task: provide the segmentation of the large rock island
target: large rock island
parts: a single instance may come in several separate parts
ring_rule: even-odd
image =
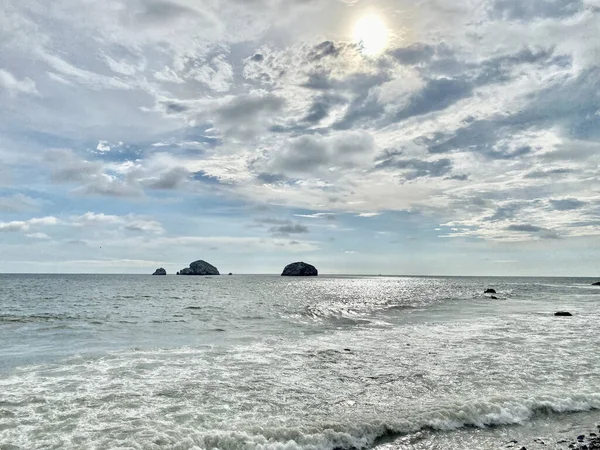
[[[317,276],[318,272],[316,268],[309,264],[302,262],[296,262],[290,264],[285,267],[281,275],[284,276]]]
[[[182,271],[177,272],[177,275],[220,275],[220,274],[217,268],[203,260],[199,260],[191,263],[189,267],[181,270]]]
[[[151,275],[167,275],[167,273],[165,269],[163,268],[159,268]]]

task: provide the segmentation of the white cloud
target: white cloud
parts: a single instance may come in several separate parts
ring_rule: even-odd
[[[35,82],[31,79],[26,77],[21,80],[19,80],[13,75],[9,72],[3,69],[0,69],[0,88],[6,89],[11,95],[24,94],[38,94]]]
[[[97,145],[96,150],[100,152],[109,152],[111,151],[111,147],[109,146],[108,142],[104,140],[100,140]]]
[[[37,218],[33,218],[28,220],[22,221],[0,222],[0,232],[22,232],[30,230],[33,227],[39,227],[56,225],[60,222],[56,217],[52,216],[47,216],[45,217]]]

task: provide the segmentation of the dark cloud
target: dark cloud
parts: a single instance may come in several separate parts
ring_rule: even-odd
[[[391,158],[377,164],[376,168],[379,169],[393,168],[404,169],[409,169],[412,171],[405,176],[406,179],[413,179],[423,177],[440,177],[449,173],[452,169],[452,161],[449,159],[441,159],[434,161],[427,161],[416,159],[399,159]]]
[[[180,113],[185,112],[189,110],[189,107],[181,103],[170,101],[168,102],[162,102],[163,107],[164,106],[167,113],[168,114]]]
[[[182,186],[188,179],[191,173],[186,169],[182,167],[175,167],[162,173],[156,178],[150,180],[146,183],[146,186],[152,189],[161,189],[165,190],[176,189]]]
[[[223,122],[238,123],[253,119],[258,114],[266,113],[271,114],[276,113],[282,109],[285,103],[284,99],[274,94],[269,93],[264,95],[248,95],[235,97],[233,100],[217,109],[216,112]]]
[[[283,175],[274,173],[260,172],[262,173],[257,174],[257,179],[262,182],[268,184],[272,184],[279,183],[287,181],[287,177]]]
[[[418,144],[427,146],[429,153],[436,154],[448,153],[456,151],[473,152],[479,153],[492,159],[512,159],[527,155],[532,152],[531,146],[522,146],[515,149],[505,146],[497,146],[497,143],[501,137],[516,131],[522,127],[516,126],[513,128],[503,124],[501,119],[497,120],[491,120],[477,120],[470,122],[465,126],[459,128],[452,133],[436,133],[431,137],[423,137],[414,141]]]
[[[287,236],[291,234],[301,234],[309,232],[308,227],[300,224],[293,224],[292,223],[288,224],[269,228],[270,232],[277,236]]]
[[[308,233],[309,231],[308,227],[290,220],[283,219],[279,219],[267,217],[268,218],[263,218],[255,219],[255,223],[260,226],[265,225],[273,225],[267,230],[272,234],[277,237],[284,237],[288,236],[292,234],[301,234]]]
[[[515,67],[526,64],[547,63],[550,65],[558,65],[570,64],[570,57],[565,60],[559,58],[551,59],[554,53],[554,49],[538,49],[524,48],[514,54],[503,55],[491,58],[478,65],[468,64],[466,69],[473,70],[477,73],[474,83],[479,86],[494,83],[509,82],[514,76],[513,72]]]
[[[302,121],[307,122],[311,124],[318,123],[322,120],[328,117],[331,109],[335,106],[346,103],[346,99],[338,95],[324,94],[316,97],[311,106],[307,114]]]
[[[560,211],[566,211],[579,209],[587,205],[587,203],[573,198],[569,198],[571,199],[550,200],[550,203],[553,209]]]
[[[400,121],[413,116],[418,116],[445,109],[451,105],[462,99],[470,96],[475,86],[474,83],[464,78],[440,78],[428,80],[424,88],[412,97],[407,107],[402,110],[394,117],[394,121]]]
[[[330,136],[324,136],[320,134],[304,135],[287,141],[282,148],[273,151],[267,163],[271,172],[284,174],[288,176],[296,174],[313,174],[317,171],[332,167],[338,167],[351,168],[371,161],[375,145],[373,137],[369,133],[362,131],[355,131],[351,132],[345,132]]]
[[[539,18],[559,18],[571,16],[582,10],[584,6],[583,0],[529,0],[525,1],[521,0],[495,0],[492,4],[490,11],[490,15],[493,19],[530,21]]]
[[[530,172],[525,175],[525,178],[534,179],[547,178],[552,177],[556,175],[564,175],[574,173],[573,169],[563,168],[556,168],[558,169],[544,170],[539,170]]]
[[[325,41],[315,46],[311,52],[309,52],[308,57],[311,61],[317,61],[330,56],[336,57],[340,54],[340,50],[333,41]]]
[[[484,221],[489,222],[496,222],[510,220],[516,217],[518,213],[526,207],[531,205],[537,202],[519,201],[515,201],[503,205],[497,208],[494,214],[490,216],[483,218]],[[522,230],[512,230],[515,231],[524,231]]]
[[[141,10],[136,14],[136,18],[138,21],[150,24],[155,24],[169,22],[187,16],[196,16],[198,15],[196,11],[192,9],[173,2],[156,0],[143,0]]]
[[[453,180],[461,181],[465,181],[469,179],[469,175],[467,174],[459,174],[455,175],[448,177],[448,179]]]
[[[51,177],[52,181],[59,183],[78,182],[87,180],[102,173],[102,163],[98,162],[92,162],[82,159],[70,150],[50,150],[45,155],[44,159],[50,165],[51,171]]]
[[[255,62],[262,62],[264,60],[264,56],[262,54],[258,53],[255,53],[250,59]]]
[[[407,47],[399,48],[390,51],[389,54],[399,61],[402,64],[413,65],[429,61],[434,55],[436,51],[434,46],[421,43],[416,43]]]
[[[309,89],[320,90],[328,90],[333,88],[333,84],[329,77],[328,73],[321,71],[314,71],[308,75],[307,81],[301,84],[301,86]]]
[[[504,228],[508,231],[520,232],[527,233],[534,235],[542,239],[556,239],[560,236],[554,231],[547,228],[537,226],[529,224],[514,224]]]

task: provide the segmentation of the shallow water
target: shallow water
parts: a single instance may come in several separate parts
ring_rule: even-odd
[[[599,289],[591,286],[592,279],[478,278],[326,277],[299,279],[269,276],[174,277],[83,275],[2,275],[0,283],[0,445],[22,448],[245,449],[292,448],[315,449],[390,447],[412,449],[504,448],[512,438],[536,448],[533,439],[544,435],[546,448],[561,448],[560,436],[595,426],[600,410]],[[499,291],[494,301],[481,293],[490,285]],[[575,316],[559,319],[552,315],[556,310],[570,310]]]

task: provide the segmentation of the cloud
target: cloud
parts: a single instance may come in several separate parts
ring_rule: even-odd
[[[159,174],[156,178],[146,179],[144,181],[144,185],[152,189],[157,189],[170,190],[179,188],[184,185],[190,176],[190,172],[185,167],[173,167]]]
[[[299,223],[296,223],[290,220],[284,219],[279,219],[268,217],[264,218],[255,219],[255,223],[259,224],[259,226],[266,225],[274,225],[269,227],[268,231],[277,237],[284,237],[288,236],[292,234],[300,234],[309,233],[309,228]]]
[[[517,0],[494,0],[490,9],[490,14],[493,19],[508,20],[516,20],[525,21],[540,18],[558,18],[571,16],[578,12],[582,11],[584,4],[582,0],[532,0],[528,2],[524,2]]]
[[[336,213],[327,212],[325,213],[301,214],[294,214],[294,216],[299,217],[313,219],[318,219],[335,220],[336,218]]]
[[[432,161],[428,161],[416,159],[404,159],[390,158],[378,163],[376,167],[380,169],[384,168],[389,169],[407,169],[410,171],[403,176],[408,180],[423,177],[441,177],[449,173],[452,169],[452,160],[445,158]]]
[[[100,140],[97,145],[96,150],[100,152],[107,152],[111,151],[111,147],[109,145],[107,141],[101,140]]]
[[[16,212],[31,211],[35,211],[39,209],[42,202],[38,200],[20,193],[9,196],[0,197],[0,211]]]
[[[22,232],[29,231],[31,228],[36,227],[50,226],[57,225],[59,222],[57,218],[53,216],[45,216],[47,217],[35,218],[24,221],[0,222],[0,232]]]
[[[300,224],[294,224],[290,223],[288,224],[272,227],[268,230],[275,235],[280,236],[286,236],[290,234],[301,234],[309,232],[308,227]]]
[[[283,235],[302,236],[308,219],[317,232],[386,211],[377,223],[410,215],[411,224],[432,230],[431,221],[447,225],[438,233],[458,238],[490,240],[502,244],[560,237],[592,239],[600,233],[599,185],[600,135],[597,2],[574,0],[486,0],[448,5],[432,0],[418,4],[377,0],[370,6],[381,10],[391,31],[388,50],[367,58],[346,35],[360,2],[287,2],[279,0],[226,1],[155,0],[82,3],[64,0],[59,8],[41,9],[35,1],[13,2],[0,19],[0,59],[7,64],[0,71],[0,93],[6,100],[0,123],[2,164],[0,210],[15,213],[39,209],[56,216],[85,242],[113,235],[157,253],[150,239],[164,245],[227,247],[228,243],[276,252],[319,248],[318,242],[284,240]],[[198,225],[197,211],[218,230],[252,222],[258,204],[277,218],[259,222],[261,237],[251,241],[173,241],[164,239]],[[35,235],[35,225],[12,213],[1,226]],[[64,219],[58,210],[67,203],[73,211],[96,211]],[[168,219],[176,210],[182,224]],[[409,24],[405,15],[393,11],[411,10]],[[317,221],[338,217],[336,224]]]
[[[575,210],[583,207],[587,205],[587,203],[583,201],[572,198],[567,199],[559,199],[555,200],[553,199],[549,201],[553,209],[560,211],[566,211]]]
[[[555,231],[545,228],[528,224],[514,224],[507,227],[506,228],[507,231],[511,231],[518,232],[527,233],[543,239],[556,239],[560,237]]]
[[[31,79],[27,77],[21,80],[19,80],[13,75],[9,72],[3,69],[0,69],[0,89],[6,89],[10,95],[27,94],[38,94],[35,82]]]
[[[138,216],[133,214],[129,214],[124,216],[112,215],[101,213],[88,212],[80,216],[72,217],[71,220],[73,225],[79,227],[107,227],[116,226],[123,230],[140,233],[161,234],[165,231],[161,224],[157,221]]]
[[[320,134],[306,135],[293,139],[282,145],[282,147],[272,152],[267,164],[271,171],[293,175],[304,175],[318,172],[318,171],[334,167],[352,168],[358,166],[365,165],[372,161],[375,148],[375,141],[369,133],[362,131],[345,131],[329,136],[324,136]]]

